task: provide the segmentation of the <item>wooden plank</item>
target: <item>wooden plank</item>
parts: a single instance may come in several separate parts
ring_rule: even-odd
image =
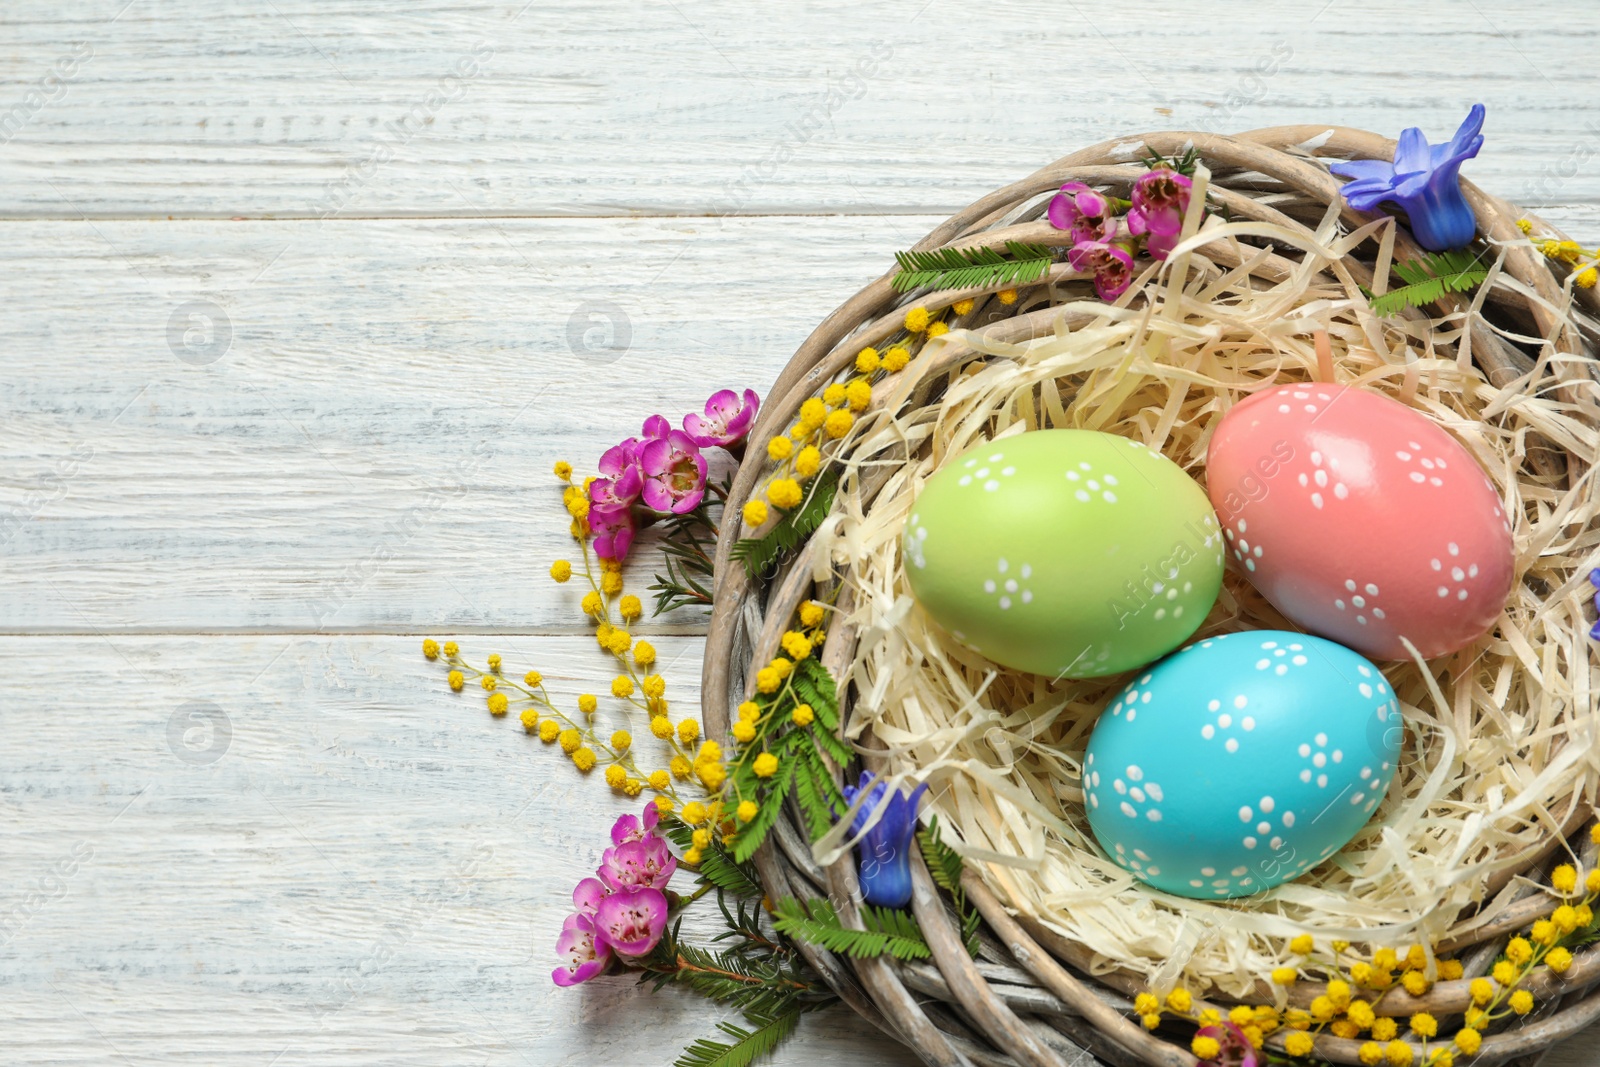
[[[412,631],[427,627],[523,632],[581,626],[575,585],[554,587],[546,568],[573,548],[550,467],[560,457],[591,471],[601,452],[657,410],[677,418],[723,385],[764,389],[814,324],[938,221],[930,217],[731,220],[721,228],[696,220],[336,221],[320,233],[309,222],[11,222],[0,248],[0,333],[7,417],[0,425],[0,529],[8,564],[0,573],[0,624],[12,632]],[[630,569],[643,593],[655,563],[645,550]],[[699,613],[679,613],[656,623],[696,628]]]
[[[242,637],[14,638],[0,645],[0,661],[12,678],[66,670],[89,683],[51,693],[47,715],[9,699],[0,705],[8,740],[0,754],[0,868],[8,872],[0,899],[0,1043],[8,1063],[51,1064],[365,1065],[665,1063],[691,1040],[711,1033],[724,1012],[686,992],[649,993],[624,976],[570,991],[551,986],[555,940],[574,884],[596,864],[612,819],[636,805],[577,773],[556,750],[482,710],[481,693],[452,696],[413,638]],[[773,1063],[910,1064],[907,1057],[841,1008],[810,1019]],[[558,700],[568,705],[605,670],[593,643],[577,638],[508,639],[489,646],[465,637],[468,654],[501,650],[509,668],[542,667]],[[670,695],[697,707],[699,639],[662,639]],[[635,722],[641,753],[657,744]]]
[[[250,6],[190,0],[88,0],[66,20],[54,0],[16,0],[0,16],[0,215],[61,217],[694,214],[829,212],[945,213],[1075,147],[1153,128],[1239,129],[1326,119],[1392,134],[1414,123],[1443,140],[1476,99],[1490,104],[1489,143],[1467,173],[1505,197],[1595,204],[1600,133],[1575,110],[1570,70],[1597,32],[1563,5],[1365,5],[1296,0],[1253,10],[1219,0],[1151,0],[1132,18],[1072,5],[1041,20],[1035,6],[893,0],[866,20],[845,0],[760,8],[728,1],[601,5],[564,0],[440,0],[378,15],[360,5],[288,0]]]

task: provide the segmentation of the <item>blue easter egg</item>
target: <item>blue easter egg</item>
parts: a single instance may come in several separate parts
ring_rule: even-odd
[[[1403,731],[1398,703],[1380,671],[1369,660],[1337,643],[1304,634],[1279,631],[1244,631],[1199,641],[1157,663],[1124,688],[1097,721],[1085,756],[1084,793],[1090,827],[1104,851],[1137,878],[1159,890],[1184,897],[1214,899],[1251,895],[1299,876],[1337,852],[1365,825],[1393,780]]]

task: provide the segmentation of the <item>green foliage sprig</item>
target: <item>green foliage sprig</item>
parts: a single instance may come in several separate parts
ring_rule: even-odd
[[[731,558],[742,563],[751,577],[758,577],[773,567],[780,557],[793,550],[813,533],[830,512],[837,488],[838,472],[832,469],[824,472],[811,487],[805,500],[797,509],[786,513],[773,527],[760,537],[740,539],[731,549]]]
[[[941,840],[937,816],[933,816],[927,827],[918,832],[918,839],[924,860],[935,883],[950,893],[960,920],[963,942],[969,954],[976,958],[979,948],[977,932],[981,921],[981,913],[967,901],[961,882],[964,863],[961,856]]]
[[[1193,146],[1188,147],[1182,154],[1170,156],[1162,156],[1146,145],[1139,161],[1149,170],[1164,168],[1173,170],[1185,176],[1192,177],[1201,157],[1199,151]]]
[[[752,800],[759,806],[756,816],[738,829],[733,848],[733,856],[741,863],[753,856],[778,818],[792,790],[812,840],[820,838],[847,807],[827,760],[841,767],[852,759],[852,749],[836,735],[840,724],[836,682],[813,656],[796,661],[780,689],[770,694],[758,694],[754,702],[761,712],[754,736],[740,745],[739,755],[728,772],[729,807]],[[768,754],[777,761],[777,770],[766,776],[757,773],[757,760]],[[795,711],[803,706],[810,709],[809,722],[796,722]]]
[[[1024,284],[1036,280],[1046,272],[1053,260],[1053,251],[1046,246],[1006,241],[1006,255],[993,248],[947,248],[930,251],[913,251],[897,252],[895,257],[900,269],[892,281],[893,288],[901,292],[930,286],[936,289],[986,288],[991,286]]]
[[[686,513],[672,516],[661,524],[662,535],[660,545],[666,574],[657,573],[650,590],[654,595],[655,606],[652,614],[658,616],[675,608],[692,605],[708,609],[712,604],[711,584],[714,574],[714,551],[718,530],[708,514],[708,505],[714,494],[708,493],[700,505]],[[725,488],[717,497],[725,498]]]
[[[818,898],[804,903],[794,898],[786,898],[774,906],[774,927],[783,935],[854,958],[870,958],[889,955],[901,961],[930,958],[931,952],[914,918],[906,912],[863,904],[858,908],[863,930],[845,928],[829,900]]]
[[[1487,278],[1490,269],[1479,257],[1465,248],[1436,253],[1428,253],[1418,260],[1410,262],[1393,262],[1393,271],[1407,284],[1378,296],[1367,293],[1374,313],[1382,317],[1392,316],[1409,307],[1416,307],[1437,302],[1448,292],[1457,293],[1467,292],[1475,288]]]

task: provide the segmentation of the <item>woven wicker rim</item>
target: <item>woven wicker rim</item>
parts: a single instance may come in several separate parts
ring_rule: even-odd
[[[1189,1067],[1198,1061],[1189,1051],[1146,1031],[1127,1016],[1138,980],[1116,971],[1088,980],[1089,953],[1029,919],[1014,917],[971,869],[963,885],[987,921],[979,960],[967,956],[953,919],[918,857],[913,857],[914,915],[932,951],[933,965],[846,959],[804,944],[806,958],[849,1006],[932,1064],[1019,1064],[1066,1067],[1084,1047],[1109,1062]],[[1015,240],[1061,245],[1067,238],[1043,223],[1002,228],[1017,207],[1069,180],[1126,187],[1143,169],[1127,162],[1129,144],[1172,156],[1192,144],[1210,167],[1257,173],[1322,204],[1340,202],[1340,183],[1305,155],[1392,160],[1395,142],[1368,132],[1337,127],[1303,126],[1266,129],[1230,137],[1169,131],[1121,139],[1076,152],[954,214],[915,247],[924,249]],[[791,613],[812,590],[812,550],[807,544],[776,580],[762,588],[728,560],[738,523],[728,522],[718,546],[716,594],[703,676],[704,719],[710,736],[726,736],[731,708],[750,694],[754,664],[772,659]],[[897,295],[887,273],[841,305],[802,345],[773,385],[752,436],[759,441],[787,424],[803,402],[848,368],[858,348],[884,340],[898,327]],[[1551,1045],[1600,1017],[1600,945],[1581,952],[1565,976],[1540,972],[1525,984],[1541,1002],[1543,1015],[1512,1031],[1485,1037],[1476,1062],[1497,1063]],[[856,923],[857,875],[849,857],[821,869],[797,825],[781,819],[755,861],[770,896],[829,897],[846,923]],[[1565,300],[1560,284],[1542,257],[1525,245],[1509,248],[1503,269],[1541,299],[1521,301],[1515,309],[1566,350],[1592,352],[1592,339],[1550,311]],[[1475,931],[1472,941],[1438,946],[1463,955],[1469,976],[1483,970],[1512,934],[1549,906],[1530,896]],[[1420,998],[1395,988],[1377,1001],[1379,1014],[1458,1013],[1470,1003],[1466,980],[1440,982]],[[1474,318],[1470,326],[1474,359],[1496,385],[1517,378],[1533,367],[1528,358]],[[1481,232],[1497,241],[1518,241],[1517,219],[1531,216],[1463,182]],[[1562,829],[1528,860],[1527,871],[1537,870],[1591,815],[1591,798],[1572,794],[1557,813]],[[851,663],[857,641],[843,601],[824,645],[822,664],[840,678]],[[1212,193],[1236,217],[1305,228],[1267,204],[1213,184]],[[987,337],[1005,341],[1027,340],[1051,329],[1049,310],[1016,316],[989,328]],[[1576,482],[1582,472],[1578,459],[1552,448],[1530,451],[1529,463],[1542,475]],[[754,452],[736,475],[729,501],[734,510],[751,497],[765,465]],[[1316,1056],[1355,1065],[1360,1042],[1323,1035],[1317,1038]],[[940,352],[940,366],[954,366],[978,354],[956,343]],[[940,305],[994,294],[987,289],[940,293]],[[1420,253],[1403,229],[1396,232],[1396,257],[1412,258]],[[1576,289],[1583,311],[1600,313],[1600,293]],[[863,484],[862,499],[869,502],[887,479],[886,473]],[[1256,269],[1270,277],[1289,265],[1270,256]],[[1344,206],[1343,221],[1353,229],[1371,219]],[[1359,282],[1370,282],[1370,271],[1352,258],[1345,261]],[[1495,892],[1517,873],[1507,870],[1488,889]],[[862,762],[875,770],[869,734]],[[1518,298],[1497,291],[1490,301]]]

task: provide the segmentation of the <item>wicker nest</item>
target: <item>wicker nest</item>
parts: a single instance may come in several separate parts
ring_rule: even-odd
[[[1593,862],[1586,830],[1600,773],[1594,751],[1600,681],[1584,634],[1583,578],[1596,561],[1596,394],[1593,365],[1600,302],[1525,240],[1518,219],[1560,239],[1554,228],[1464,183],[1481,232],[1500,256],[1479,292],[1382,321],[1359,295],[1390,263],[1420,255],[1405,227],[1348,209],[1322,159],[1392,159],[1395,141],[1348,128],[1290,127],[1229,136],[1159,132],[1084,149],[978,201],[934,230],[917,249],[1071,243],[1041,219],[1048,198],[1063,181],[1080,180],[1123,197],[1143,170],[1134,153],[1176,156],[1193,146],[1208,171],[1205,197],[1216,236],[1202,229],[1171,262],[1148,270],[1114,309],[1094,302],[1086,279],[1060,264],[1007,304],[995,288],[897,294],[887,274],[844,303],[802,345],[771,390],[753,439],[784,430],[805,400],[850,371],[857,351],[897,336],[905,307],[974,303],[944,338],[924,344],[909,367],[876,383],[868,410],[830,458],[843,472],[832,518],[769,579],[753,579],[729,557],[738,523],[723,528],[703,690],[707,733],[722,736],[803,599],[830,596],[838,606],[821,657],[840,685],[846,732],[866,768],[895,777],[960,781],[934,803],[968,860],[963,886],[986,920],[976,961],[967,954],[950,909],[915,856],[913,913],[933,954],[932,964],[843,958],[803,945],[808,960],[851,1007],[932,1064],[1067,1065],[1087,1049],[1108,1062],[1191,1066],[1186,1033],[1147,1032],[1130,1013],[1134,993],[1182,981],[1220,1008],[1284,1000],[1259,980],[1298,928],[1377,947],[1404,935],[1463,960],[1467,975],[1415,997],[1396,987],[1376,1001],[1378,1014],[1456,1016],[1469,1005],[1468,979],[1489,969],[1509,937],[1553,906],[1537,887],[1548,867],[1569,855]],[[1339,379],[1389,391],[1466,439],[1506,500],[1518,540],[1518,585],[1498,633],[1461,658],[1385,668],[1407,705],[1413,759],[1368,830],[1296,889],[1222,904],[1161,897],[1096,859],[1075,781],[1090,726],[1121,680],[1056,683],[994,669],[915,616],[898,569],[897,530],[922,480],[971,442],[1044,424],[1084,424],[1144,439],[1202,477],[1207,426],[1252,385],[1318,375],[1310,334],[1320,327],[1336,335]],[[1568,973],[1528,979],[1541,1008],[1517,1027],[1485,1037],[1477,1061],[1496,1064],[1544,1048],[1600,1018],[1600,945],[1583,950]],[[810,843],[798,816],[780,822],[755,859],[769,896],[828,897],[847,923],[859,898],[854,858],[835,841]],[[1194,342],[1225,363],[1160,364],[1167,347],[1147,344],[1162,306],[1199,297],[1237,307],[1261,299],[1231,327],[1249,343]],[[1050,761],[1030,768],[1002,752],[980,783],[962,777],[985,754],[959,745],[1025,720],[1037,739],[1042,708]],[[1199,634],[1289,625],[1235,573]],[[1164,922],[1184,930],[1238,928],[1219,962],[1176,935],[1135,942],[1113,936],[1118,926]],[[1121,327],[1151,360],[1096,361],[1071,347],[1080,329]],[[1414,893],[1426,911],[1400,923],[1382,901],[1403,894],[1393,875],[1395,849],[1431,862]],[[753,449],[732,485],[729,515],[760,490],[766,458]],[[1360,1042],[1321,1035],[1315,1056],[1354,1065]],[[1479,788],[1495,759],[1518,788]],[[1494,751],[1466,744],[1482,732],[1514,737]],[[941,700],[960,711],[929,726],[927,708]],[[1308,1003],[1316,983],[1297,983],[1289,1002]],[[1379,902],[1363,917],[1343,905],[1370,898]],[[1026,826],[1042,852],[1002,828]],[[1056,893],[1035,884],[1048,867]]]

